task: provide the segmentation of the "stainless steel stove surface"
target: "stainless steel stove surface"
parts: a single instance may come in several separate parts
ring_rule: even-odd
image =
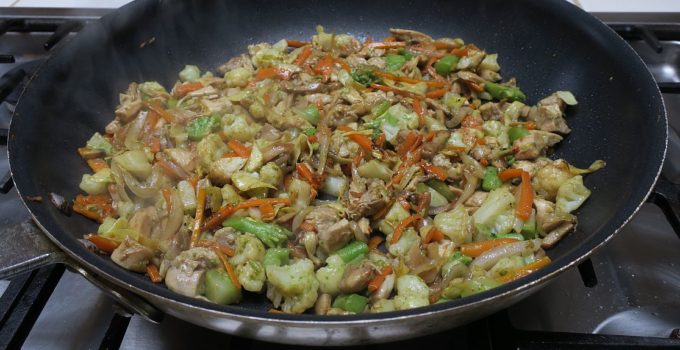
[[[396,344],[402,346],[416,346],[422,343],[476,349],[539,348],[601,346],[680,346],[680,224],[676,218],[669,222],[663,212],[671,213],[673,208],[660,198],[655,199],[665,205],[645,204],[632,221],[607,245],[578,267],[564,273],[546,288],[503,312],[461,328]],[[166,315],[161,324],[152,324],[137,316],[130,316],[80,275],[55,267],[16,277],[11,281],[0,281],[0,348],[51,349],[117,348],[128,349],[182,349],[194,347],[256,348],[269,347],[292,348],[222,334],[193,325]],[[65,36],[84,22],[100,16],[103,12],[81,11],[49,14],[49,21],[20,11],[11,15],[0,14],[0,61],[10,61],[13,54],[15,63],[0,63],[0,76],[6,73],[14,74],[23,67],[29,75],[31,67],[19,65],[49,55],[42,45],[47,41],[56,42],[54,31]],[[664,94],[671,125],[680,131],[680,95],[674,94],[680,91],[680,26],[646,26],[614,25],[615,29],[642,55],[664,91],[674,93]],[[29,219],[14,190],[8,194],[0,195],[0,234],[11,234],[17,225]],[[664,177],[669,180],[662,184],[673,200],[679,201],[680,163],[680,142],[673,131]],[[6,74],[0,82],[0,128],[7,128],[18,89],[10,93]],[[0,179],[7,173],[7,159],[0,160]],[[393,348],[395,344],[383,344],[371,348]],[[24,16],[33,17],[28,21],[16,21]],[[6,141],[6,129],[0,139]],[[6,147],[1,145],[0,152],[6,152]]]

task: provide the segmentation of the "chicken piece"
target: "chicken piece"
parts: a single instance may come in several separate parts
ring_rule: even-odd
[[[493,71],[489,69],[480,69],[478,73],[481,78],[487,81],[496,82],[502,80],[502,76],[497,72]]]
[[[423,144],[422,151],[422,157],[425,159],[432,159],[445,145],[450,136],[450,131],[444,130],[436,131],[434,138],[430,141]]]
[[[325,253],[329,254],[344,246],[350,241],[354,234],[350,227],[348,220],[342,218],[342,213],[332,207],[326,206],[321,206],[313,209],[305,218],[305,222],[311,223],[317,228],[318,236],[319,246]]]
[[[109,123],[105,128],[106,135],[107,134],[112,135],[119,131],[122,127],[120,120],[116,119],[115,119]]]
[[[555,94],[554,94],[538,102],[536,107],[531,108],[528,115],[528,119],[534,121],[538,129],[547,132],[555,132],[563,134],[567,134],[571,131],[567,125],[563,116],[566,105],[562,99]]]
[[[125,123],[127,123],[134,119],[137,115],[141,109],[142,105],[143,104],[141,100],[136,100],[128,103],[122,104],[116,108],[115,112],[115,116],[120,120]]]
[[[212,249],[198,247],[190,249],[179,254],[172,262],[165,276],[165,282],[168,288],[173,291],[180,294],[191,297],[197,297],[203,294],[205,287],[205,272],[210,268],[217,266],[219,262],[218,257]]]
[[[367,64],[371,66],[375,67],[380,70],[384,70],[386,66],[385,60],[379,57],[372,57],[367,60]]]
[[[156,210],[154,207],[148,207],[136,211],[133,215],[129,222],[130,228],[134,230],[140,234],[146,237],[151,238],[158,235],[161,228],[159,224],[160,219]]]
[[[503,111],[501,107],[504,102],[495,103],[493,102],[488,102],[481,105],[478,110],[481,112],[482,119],[486,121],[491,120],[501,120],[503,115]]]
[[[574,215],[567,213],[561,213],[557,212],[555,203],[539,198],[534,198],[534,205],[536,208],[536,216],[537,230],[541,236],[545,236],[554,230],[566,223],[576,224],[576,218]]]
[[[419,244],[416,243],[411,245],[411,246],[406,257],[406,263],[412,274],[415,274],[422,278],[427,283],[432,283],[439,273],[435,261],[424,254]]]
[[[242,55],[229,59],[227,62],[219,66],[217,69],[222,75],[234,69],[238,68],[242,68],[253,69],[250,57],[246,54],[242,54]]]
[[[289,92],[302,94],[317,93],[325,93],[331,90],[339,88],[339,86],[337,83],[325,84],[321,82],[317,81],[306,82],[294,81],[283,81],[279,84],[284,91]]]
[[[575,222],[563,222],[561,225],[554,229],[543,238],[541,245],[542,248],[547,249],[551,248],[553,246],[569,233],[575,228]]]
[[[329,112],[327,120],[329,127],[335,127],[341,125],[346,125],[350,123],[358,121],[358,116],[356,112],[353,111],[353,106],[345,105],[337,105]]]
[[[534,159],[540,156],[545,156],[548,148],[556,144],[562,140],[562,136],[548,132],[539,130],[530,130],[526,136],[514,141],[513,148],[517,150],[515,156],[517,160]]]
[[[340,293],[347,294],[360,292],[367,288],[368,284],[373,278],[375,274],[375,268],[371,262],[365,259],[360,265],[351,265],[346,268],[342,279],[339,286]]]
[[[398,41],[404,41],[408,43],[429,43],[435,40],[430,36],[421,32],[411,30],[395,28],[390,28],[390,33],[395,36]]]
[[[384,299],[388,299],[392,292],[393,291],[396,279],[396,275],[393,273],[385,277],[384,281],[376,291],[372,293],[370,299],[371,303],[375,303],[379,300]]]
[[[352,220],[357,220],[363,217],[373,215],[386,206],[390,200],[390,191],[387,190],[383,181],[378,179],[364,179],[358,178],[351,181],[350,186],[350,194],[347,205],[348,209],[348,217]],[[353,193],[361,193],[359,197],[351,195]]]
[[[192,172],[196,169],[196,165],[197,161],[196,158],[196,154],[188,150],[183,149],[179,148],[169,148],[164,150],[164,152],[170,159],[174,163],[178,165],[183,168],[187,172]]]
[[[208,171],[208,177],[211,181],[213,183],[217,185],[222,186],[229,182],[231,179],[232,174],[240,170],[247,163],[247,159],[240,157],[231,157],[229,158],[222,158],[215,161],[210,164]]]
[[[458,78],[467,81],[473,82],[479,84],[484,84],[485,80],[478,75],[472,72],[468,71],[459,71],[457,74]]]
[[[480,191],[475,191],[463,204],[467,207],[480,207],[488,195],[488,192]]]
[[[118,265],[126,269],[137,272],[144,272],[150,260],[154,255],[152,250],[142,245],[133,239],[127,236],[116,249],[112,252],[111,257],[112,261]]]

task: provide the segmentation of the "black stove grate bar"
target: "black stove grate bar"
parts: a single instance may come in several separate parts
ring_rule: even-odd
[[[45,50],[49,50],[60,41],[70,33],[79,31],[83,27],[83,23],[79,21],[66,21],[58,26],[50,37],[43,45]]]
[[[99,349],[104,350],[119,349],[125,334],[130,321],[130,317],[121,315],[118,313],[114,313],[113,317],[100,345]]]
[[[17,349],[21,347],[61,277],[65,269],[63,265],[54,265],[14,277],[0,299],[0,349]]]
[[[12,55],[4,54],[0,54],[0,63],[15,63],[15,57]]]
[[[68,22],[74,22],[80,24],[76,27],[73,27],[74,31],[80,30],[86,21],[79,20],[59,19],[52,19],[46,18],[44,19],[12,19],[0,21],[0,35],[10,32],[24,33],[31,32],[54,32],[61,26]]]
[[[658,82],[659,90],[663,93],[676,94],[680,93],[680,82]]]

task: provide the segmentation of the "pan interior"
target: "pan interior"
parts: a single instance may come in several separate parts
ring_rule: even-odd
[[[568,109],[567,120],[573,131],[557,149],[555,155],[583,168],[599,158],[607,161],[606,168],[586,178],[585,184],[594,192],[580,211],[578,229],[549,252],[555,263],[534,278],[540,277],[579,257],[612,235],[635,211],[655,181],[665,151],[666,119],[660,95],[651,77],[633,51],[611,31],[588,15],[561,1],[529,1],[521,2],[494,0],[455,2],[433,1],[426,6],[412,1],[396,0],[389,2],[344,1],[340,2],[239,0],[226,2],[137,1],[85,29],[43,66],[21,98],[10,132],[10,162],[16,185],[24,196],[55,192],[72,199],[79,192],[78,185],[82,174],[89,170],[76,151],[96,131],[101,131],[112,118],[119,94],[130,82],[156,80],[168,87],[176,80],[178,71],[186,64],[195,64],[204,69],[213,70],[231,57],[247,50],[247,45],[264,41],[274,42],[282,38],[305,40],[314,34],[316,24],[323,24],[328,31],[347,32],[359,37],[383,38],[391,26],[422,31],[436,37],[460,37],[492,53],[498,53],[504,79],[515,77],[532,104],[556,90],[571,90],[579,101],[578,106]],[[47,203],[28,203],[29,208],[38,220],[62,246],[95,267],[127,284],[177,300],[188,301],[150,283],[142,276],[122,270],[106,259],[86,251],[75,239],[96,230],[97,225],[77,215],[67,218]],[[249,314],[248,309],[267,309],[261,297],[225,310]],[[493,291],[457,302],[453,306],[494,295]]]

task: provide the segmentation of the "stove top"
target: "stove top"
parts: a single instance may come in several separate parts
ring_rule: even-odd
[[[579,266],[562,274],[548,286],[529,298],[497,314],[457,329],[393,344],[376,345],[370,348],[391,348],[397,346],[416,346],[424,342],[448,347],[452,344],[469,349],[613,347],[643,347],[680,346],[680,222],[677,217],[680,199],[680,140],[674,130],[680,129],[680,25],[664,24],[615,23],[611,25],[643,58],[662,89],[672,127],[667,161],[657,190],[660,194],[653,195],[631,222],[607,245]],[[160,324],[150,323],[138,316],[129,314],[82,277],[58,265],[18,276],[9,281],[0,281],[0,348],[49,349],[97,348],[148,349],[180,349],[193,347],[200,338],[201,345],[237,348],[295,348],[290,346],[265,343],[215,332],[166,315]],[[0,133],[0,152],[6,152],[7,126],[23,83],[40,61],[48,56],[51,48],[77,31],[86,23],[102,15],[104,11],[29,11],[21,9],[8,14],[0,14]],[[28,224],[29,215],[22,205],[8,175],[7,158],[0,159],[0,190],[7,193],[0,196],[0,234],[12,234]]]

